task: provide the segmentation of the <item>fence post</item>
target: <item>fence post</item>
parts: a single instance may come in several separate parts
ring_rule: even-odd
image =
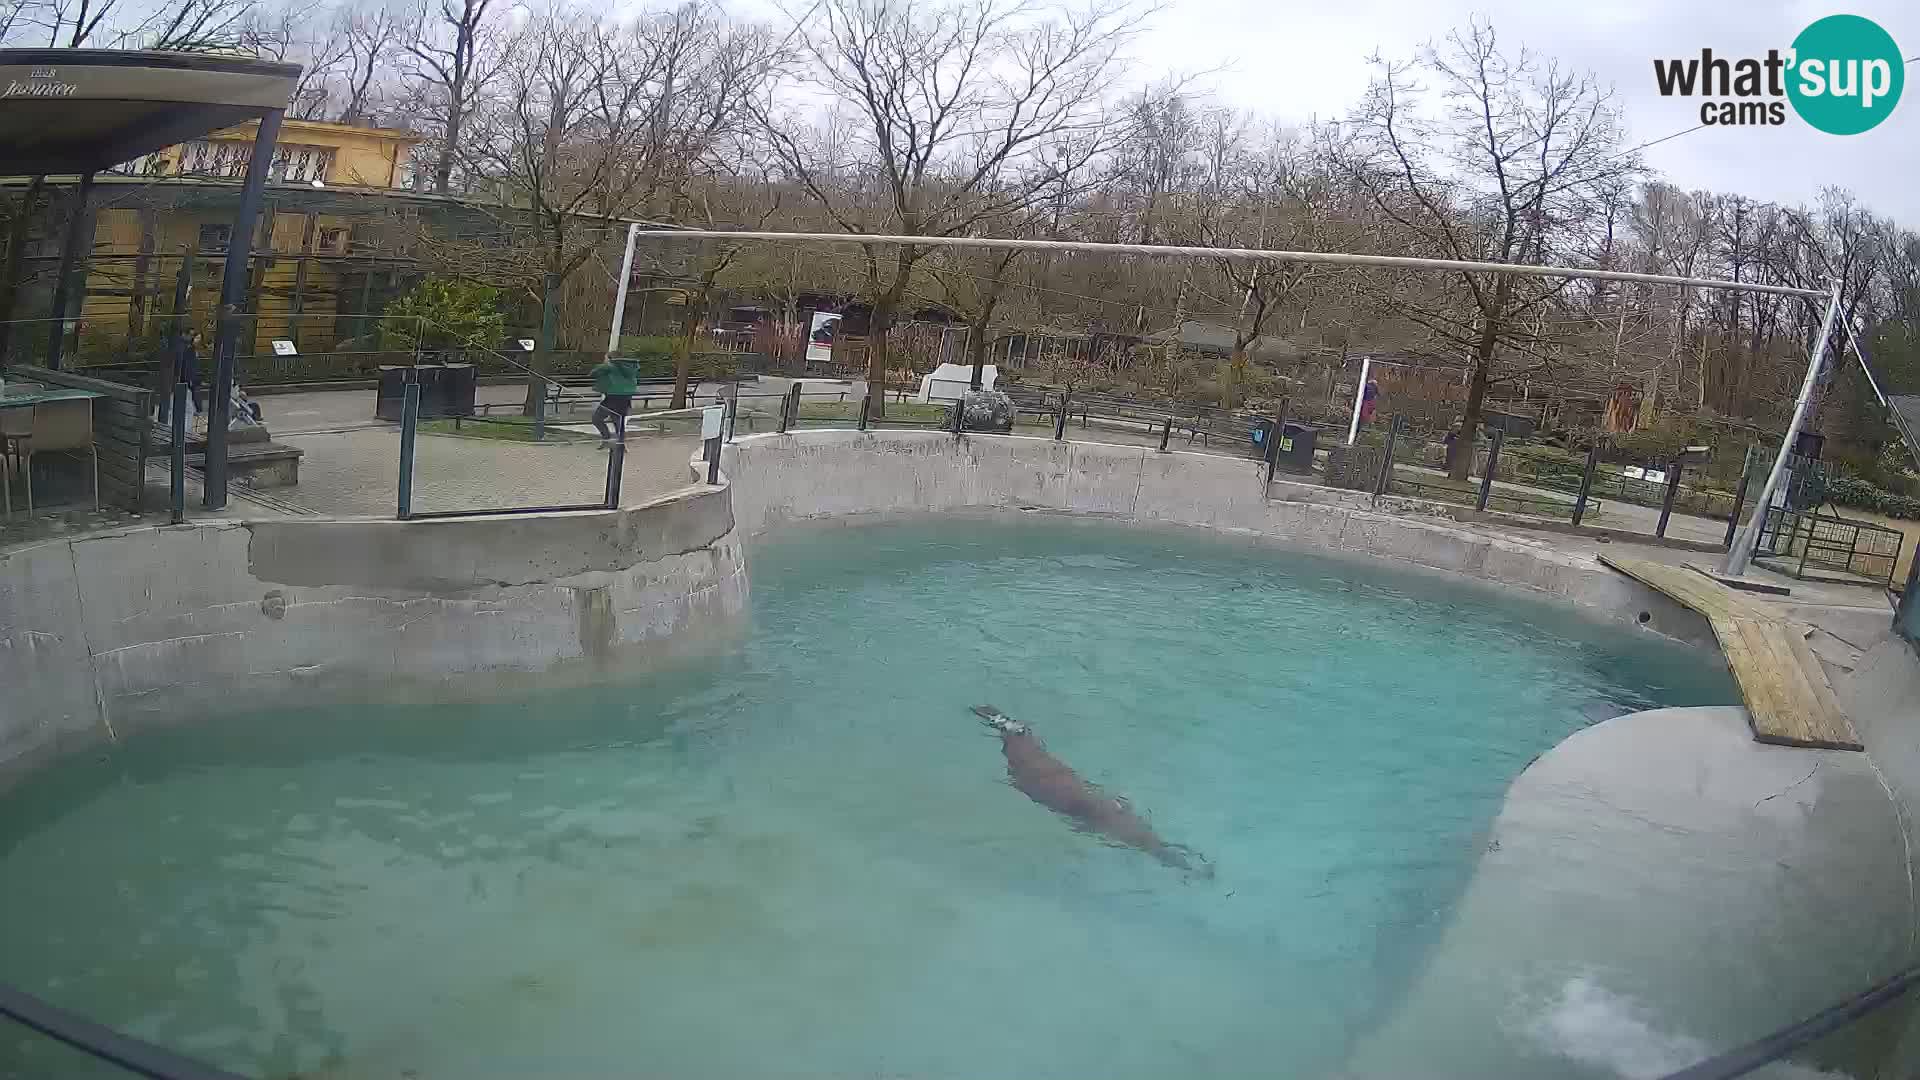
[[[1572,523],[1575,527],[1581,524],[1596,472],[1600,451],[1600,446],[1597,442],[1590,447],[1583,473],[1582,481],[1572,516]]]
[[[1280,444],[1284,436],[1284,429],[1290,406],[1290,397],[1282,397],[1278,411],[1272,421],[1272,425],[1268,438],[1270,445],[1266,456],[1265,487],[1263,487],[1263,498],[1268,493],[1274,476]]]
[[[397,504],[397,518],[404,521],[410,518],[413,481],[415,440],[419,408],[420,387],[417,381],[410,380],[404,385]]]
[[[1376,499],[1389,492],[1394,463],[1394,451],[1402,419],[1396,415],[1390,420],[1386,436],[1383,458],[1372,494]]]
[[[710,485],[717,485],[720,465],[722,440],[716,437],[708,440],[705,445],[707,470],[707,478],[706,482]]]
[[[789,427],[789,416],[792,396],[790,391],[782,400],[779,410],[776,429],[778,433],[785,433]]]
[[[1161,436],[1158,448],[1159,452],[1164,453],[1168,452],[1172,425],[1172,418],[1169,414],[1163,421]]]
[[[956,398],[953,404],[953,415],[951,423],[951,431],[956,439],[960,439],[964,425],[964,399]]]
[[[187,429],[186,412],[190,398],[189,383],[176,381],[172,387],[170,430],[170,471],[171,519],[172,524],[181,524],[185,519],[185,446]]]
[[[1751,474],[1752,448],[1750,443],[1743,457],[1742,473],[1736,489],[1734,505],[1728,520],[1723,546],[1731,548],[1739,523],[1748,489]]]
[[[1063,441],[1068,413],[1068,399],[1069,395],[1063,392],[1059,401],[1054,434],[1054,441]]]
[[[1484,469],[1476,506],[1476,510],[1483,512],[1487,509],[1491,495],[1497,469],[1499,456],[1504,440],[1505,431],[1501,428],[1493,428],[1488,459]]]
[[[1655,534],[1655,538],[1664,538],[1677,493],[1683,468],[1682,462],[1677,459],[1670,466],[1671,470]]]
[[[609,447],[608,460],[608,469],[605,487],[605,505],[607,509],[617,509],[620,503],[626,445],[623,439]]]
[[[738,407],[739,385],[737,375],[732,385],[731,392],[726,403],[726,428],[725,441],[730,444],[733,440]]]
[[[864,396],[859,406],[857,429],[863,431],[868,430],[872,399],[870,393]]]

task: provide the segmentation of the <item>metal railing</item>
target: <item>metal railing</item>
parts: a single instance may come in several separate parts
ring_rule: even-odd
[[[1755,549],[1754,559],[1805,581],[1825,570],[1875,581],[1890,589],[1904,540],[1902,531],[1874,524],[1782,507],[1768,507]]]

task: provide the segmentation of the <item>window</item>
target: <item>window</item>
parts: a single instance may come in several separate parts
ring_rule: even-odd
[[[317,241],[315,250],[320,253],[345,255],[348,251],[348,230],[344,228],[320,228],[318,232]]]
[[[251,155],[251,141],[200,141],[186,143],[181,150],[181,172],[187,175],[243,179]],[[276,149],[268,179],[282,182],[301,183],[326,180],[330,174],[335,152],[333,148],[305,145],[278,145]]]
[[[198,248],[199,252],[226,252],[231,239],[232,229],[231,224],[203,224],[199,227]]]

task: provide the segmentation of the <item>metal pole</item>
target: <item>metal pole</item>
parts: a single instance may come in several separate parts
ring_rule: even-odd
[[[1263,498],[1270,488],[1276,467],[1280,444],[1284,436],[1284,430],[1290,406],[1290,397],[1283,397],[1276,415],[1273,419],[1271,432],[1268,438],[1272,444],[1267,455]]]
[[[1268,431],[1264,439],[1263,454],[1265,484],[1270,486],[1276,463],[1280,439],[1281,421],[1279,417],[1269,418]]]
[[[1161,436],[1158,448],[1159,452],[1164,453],[1168,452],[1172,425],[1172,418],[1169,414],[1163,421]]]
[[[1682,463],[1677,460],[1671,463],[1671,470],[1655,534],[1656,538],[1664,538],[1678,490],[1683,467]]]
[[[1068,413],[1068,395],[1063,392],[1059,401],[1054,434],[1054,441],[1062,441],[1064,437]]]
[[[624,460],[626,452],[626,444],[622,439],[608,448],[608,468],[605,485],[605,505],[607,509],[616,509],[620,506],[621,490],[624,473]]]
[[[1476,507],[1477,511],[1485,511],[1489,503],[1497,470],[1500,451],[1504,441],[1504,429],[1494,427],[1487,461],[1483,474]]]
[[[1582,268],[1332,252],[1107,243],[1087,241],[1024,240],[983,237],[757,231],[646,229],[639,235],[663,240],[718,239],[866,244],[883,243],[921,247],[978,248],[1029,251],[1072,251],[1164,257],[1187,257],[1303,264],[1342,265],[1513,274],[1532,277],[1588,279],[1717,288],[1778,295],[1824,297],[1823,291],[1745,282]]]
[[[738,411],[738,403],[740,382],[736,371],[732,385],[728,405],[726,442],[730,443],[734,442]]]
[[[223,509],[227,500],[227,453],[230,406],[234,376],[234,357],[240,330],[240,310],[249,282],[249,267],[256,222],[284,111],[276,109],[262,115],[247,165],[239,202],[231,230],[223,275],[215,347],[214,380],[207,411],[208,437],[204,474],[205,504],[208,509]]]
[[[187,383],[175,380],[172,389],[170,427],[170,468],[171,524],[181,524],[185,519],[185,445],[187,428],[186,411],[190,398],[190,389]]]
[[[1580,525],[1584,516],[1587,503],[1597,469],[1600,452],[1600,446],[1597,442],[1590,447],[1583,473],[1582,481],[1572,515],[1572,524],[1576,526]]]
[[[1370,357],[1362,357],[1362,364],[1351,415],[1349,431],[1346,444],[1350,447],[1355,443],[1365,389],[1370,371]]]
[[[81,174],[74,207],[63,245],[52,305],[53,318],[49,333],[47,366],[51,371],[60,369],[68,314],[71,303],[70,293],[75,265],[79,259],[83,233],[89,220],[88,205],[94,182],[94,172]],[[91,237],[87,237],[87,249],[91,251]]]
[[[953,404],[953,415],[951,425],[951,430],[956,440],[960,438],[964,425],[964,407],[962,399],[956,398]]]
[[[1394,463],[1393,457],[1401,418],[1395,416],[1390,420],[1384,448],[1385,453],[1380,470],[1376,478],[1373,496],[1377,498],[1389,492]]]
[[[863,431],[868,430],[871,404],[871,393],[862,398],[859,408],[857,426],[858,430]]]
[[[783,397],[779,409],[777,432],[784,433],[789,429],[789,408],[791,401],[791,393]]]
[[[1787,462],[1804,424],[1814,388],[1825,359],[1829,339],[1838,314],[1841,296],[1841,283],[1836,280],[1829,295],[1829,301],[1789,425],[1767,479],[1759,493],[1754,513],[1736,536],[1722,567],[1726,576],[1739,576],[1747,571],[1762,523],[1786,468]]]
[[[418,383],[410,380],[405,384],[403,392],[403,410],[400,435],[400,454],[397,501],[397,519],[406,521],[411,515],[415,444],[419,406],[420,389]]]
[[[717,485],[719,481],[719,472],[722,440],[715,438],[707,440],[705,447],[707,470],[707,484],[712,485]]]
[[[623,327],[626,302],[631,283],[631,273],[640,223],[630,223],[628,228],[623,259],[616,287],[611,325],[608,333],[607,354],[610,358],[617,352]]]
[[[1750,443],[1743,458],[1743,466],[1741,476],[1737,486],[1734,503],[1728,519],[1723,545],[1731,548],[1744,504],[1752,471],[1752,457],[1753,447]]]

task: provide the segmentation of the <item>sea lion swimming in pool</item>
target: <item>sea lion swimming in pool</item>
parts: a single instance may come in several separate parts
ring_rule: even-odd
[[[1187,848],[1162,840],[1145,820],[1133,812],[1124,799],[1113,797],[1078,776],[1072,769],[1048,752],[1027,725],[1014,721],[992,705],[978,705],[971,710],[1000,735],[1011,783],[1035,802],[1070,820],[1077,827],[1146,853],[1165,865],[1211,878],[1213,868]]]

